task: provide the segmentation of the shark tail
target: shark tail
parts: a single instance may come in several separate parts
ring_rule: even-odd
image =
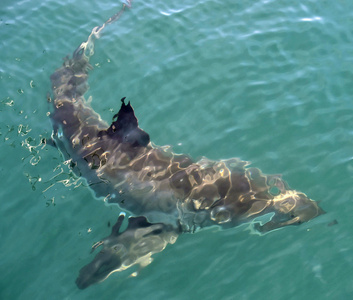
[[[73,99],[77,99],[85,94],[88,88],[87,79],[89,70],[93,69],[89,62],[94,53],[94,44],[95,40],[100,38],[101,33],[106,26],[118,20],[121,16],[127,7],[131,7],[132,0],[128,0],[123,5],[120,11],[118,12],[101,25],[93,28],[87,40],[80,45],[73,53],[72,58],[66,57],[63,66],[54,72],[51,76],[52,88],[54,95],[54,99],[66,98]]]
[[[53,73],[50,78],[52,83],[53,101],[49,99],[53,104],[54,109],[50,116],[53,126],[53,138],[57,140],[57,138],[63,135],[71,144],[73,140],[82,139],[85,134],[92,136],[96,136],[101,130],[105,130],[108,126],[90,106],[85,100],[83,96],[89,87],[87,80],[89,71],[93,68],[89,62],[94,53],[94,43],[96,39],[99,39],[102,32],[106,26],[118,20],[121,16],[127,7],[131,6],[131,0],[128,0],[119,11],[100,26],[94,27],[86,41],[82,43],[73,53],[72,57],[66,57],[62,66]],[[64,145],[60,146],[61,141],[57,143],[60,149],[66,149]],[[61,130],[62,134],[57,134]]]

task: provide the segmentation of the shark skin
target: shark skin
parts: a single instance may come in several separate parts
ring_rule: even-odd
[[[181,233],[192,233],[209,226],[218,226],[222,228],[229,228],[253,221],[257,218],[266,215],[273,216],[266,224],[254,223],[254,229],[261,234],[289,225],[297,225],[310,220],[324,213],[317,203],[301,192],[289,188],[280,175],[265,175],[260,170],[237,158],[215,161],[205,158],[195,161],[187,155],[174,153],[169,146],[157,146],[151,142],[148,134],[138,126],[138,121],[130,102],[125,103],[125,98],[121,99],[121,108],[113,118],[111,125],[102,120],[85,99],[84,95],[88,88],[88,74],[92,67],[88,62],[94,51],[94,40],[98,38],[105,26],[119,19],[127,5],[123,4],[123,9],[102,25],[94,28],[86,41],[75,50],[71,58],[66,58],[64,64],[51,75],[53,98],[53,110],[50,116],[53,126],[53,138],[56,144],[65,157],[71,159],[74,172],[79,176],[84,177],[98,198],[102,198],[105,202],[118,205],[122,210],[136,216],[128,218],[128,226],[124,231],[119,232],[124,216],[120,215],[110,235],[92,247],[92,251],[102,246],[102,250],[96,256],[93,261],[82,268],[76,281],[77,286],[82,289],[104,280],[112,273],[122,271],[134,265],[147,266],[152,260],[151,255],[162,251],[168,244],[173,244]]]

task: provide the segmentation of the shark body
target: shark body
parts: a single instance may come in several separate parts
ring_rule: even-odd
[[[196,162],[187,155],[173,153],[169,147],[160,147],[151,143],[149,135],[138,126],[138,122],[131,104],[122,99],[120,111],[114,116],[111,125],[102,120],[85,100],[84,95],[88,88],[87,80],[90,68],[89,59],[93,54],[94,40],[98,38],[102,29],[120,17],[126,5],[122,10],[102,25],[93,29],[87,41],[81,44],[74,52],[71,58],[67,58],[62,67],[56,70],[51,76],[53,95],[53,111],[51,115],[54,130],[53,136],[60,150],[72,160],[73,168],[77,175],[85,177],[90,187],[98,197],[104,198],[106,202],[119,205],[121,209],[137,217],[128,218],[128,226],[125,231],[119,232],[124,216],[120,215],[110,235],[94,246],[92,251],[100,246],[104,247],[90,263],[82,268],[76,281],[77,286],[82,289],[107,278],[111,273],[124,270],[135,264],[146,265],[151,261],[151,255],[161,251],[169,244],[173,244],[181,233],[194,232],[202,228],[216,225],[225,228],[234,227],[263,215],[272,214],[271,220],[264,224],[256,223],[255,230],[264,233],[288,225],[297,225],[310,220],[323,213],[320,207],[303,193],[290,189],[280,175],[265,175],[257,168],[249,167],[249,163],[236,158],[226,160],[214,161],[204,158]]]

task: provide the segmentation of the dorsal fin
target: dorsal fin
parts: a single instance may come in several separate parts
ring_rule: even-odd
[[[118,236],[120,234],[119,231],[124,219],[125,215],[123,214],[121,214],[121,216],[120,214],[116,223],[112,228],[112,232],[111,235],[116,236]]]
[[[144,131],[138,127],[138,121],[134,113],[134,111],[129,101],[127,105],[125,103],[125,97],[121,99],[122,104],[120,109],[118,113],[113,117],[113,121],[110,127],[105,131],[99,134],[107,135],[112,138],[118,140],[119,142],[131,144],[133,147],[142,146],[142,147],[146,146],[150,141],[149,135]]]
[[[108,130],[112,131],[114,127],[122,129],[133,128],[137,128],[138,126],[138,121],[134,113],[134,111],[129,101],[127,105],[126,106],[125,101],[126,97],[123,97],[121,100],[122,103],[119,112],[113,116],[113,121],[116,117],[118,119],[114,122],[112,124]]]

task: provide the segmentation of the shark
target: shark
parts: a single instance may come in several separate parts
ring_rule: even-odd
[[[110,235],[93,245],[92,250],[101,249],[91,262],[82,267],[75,283],[80,290],[107,279],[113,272],[120,272],[136,265],[142,268],[151,263],[153,254],[163,251],[168,244],[174,244],[182,233],[194,233],[204,228],[215,226],[225,229],[235,227],[246,223],[253,224],[253,230],[262,234],[290,225],[298,225],[311,220],[324,213],[317,203],[305,194],[290,188],[280,175],[267,175],[257,168],[251,167],[249,162],[236,158],[215,161],[203,157],[196,161],[188,155],[174,153],[170,146],[159,146],[151,142],[149,134],[140,128],[131,103],[124,98],[121,99],[120,109],[109,125],[92,108],[84,96],[89,87],[88,82],[88,75],[93,68],[90,63],[90,59],[94,53],[94,44],[105,27],[121,18],[122,14],[132,4],[127,1],[117,13],[100,26],[93,28],[87,40],[74,51],[71,57],[66,57],[62,66],[51,75],[52,92],[50,117],[53,127],[52,137],[55,144],[66,158],[70,159],[73,172],[85,179],[97,198],[103,199],[106,204],[118,205],[121,211]],[[269,216],[267,222],[254,222],[261,216]],[[131,215],[127,220],[126,229],[122,229],[126,213]],[[133,276],[139,273],[134,271]]]

